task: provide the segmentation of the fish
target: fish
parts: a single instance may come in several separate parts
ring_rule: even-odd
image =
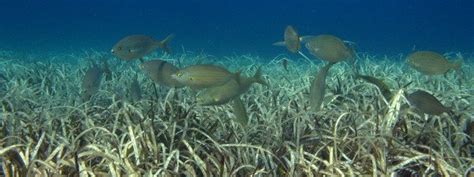
[[[337,37],[332,35],[326,34],[316,36],[312,37],[305,40],[305,46],[312,55],[320,59],[330,62],[337,62],[345,60],[349,60],[353,61],[355,59],[354,55],[354,50],[351,48],[345,45],[344,41]]]
[[[91,97],[98,92],[102,80],[103,70],[94,63],[93,66],[88,69],[85,74],[82,83],[82,91],[83,91],[82,95],[82,99],[85,101],[90,100]]]
[[[168,62],[158,59],[152,59],[154,60],[145,61],[144,63],[140,64],[140,68],[145,72],[148,77],[156,83],[167,87],[176,88],[181,88],[185,86],[186,85],[182,84],[172,77],[172,75],[176,73],[179,69],[179,68]]]
[[[166,52],[170,54],[171,50],[168,46],[168,43],[174,38],[174,34],[170,34],[164,39],[160,41],[156,40],[149,36],[137,34],[136,35],[132,35],[124,37],[115,44],[111,50],[111,53],[115,56],[125,61],[130,61],[135,59],[139,59],[159,48],[163,49]]]
[[[289,25],[285,28],[284,35],[284,41],[280,41],[276,42],[273,43],[274,46],[283,46],[287,48],[290,52],[295,53],[299,53],[301,50],[301,43],[305,43],[308,39],[310,39],[315,36],[308,35],[306,36],[300,36],[296,30],[290,25]]]
[[[138,79],[138,75],[137,73],[131,83],[129,91],[130,96],[132,100],[137,101],[138,101],[142,99],[142,93]]]
[[[423,113],[425,114],[432,115],[439,115],[443,113],[447,113],[451,115],[455,114],[452,111],[446,107],[435,97],[431,94],[425,91],[421,90],[418,90],[406,96],[407,99],[411,106]]]
[[[414,68],[414,69],[423,74],[428,75],[437,75],[444,74],[451,70],[456,70],[459,74],[461,66],[463,62],[462,59],[452,62],[448,61],[445,57],[438,53],[431,51],[418,51],[412,53],[408,56],[407,57],[406,61],[410,67]]]
[[[356,77],[357,78],[362,79],[378,87],[378,88],[384,97],[387,101],[390,101],[392,97],[392,93],[389,86],[387,85],[381,80],[377,78],[370,76],[357,74]]]
[[[268,85],[262,77],[261,67],[259,67],[253,77],[240,76],[240,73],[237,73],[237,77],[231,79],[227,82],[225,84],[205,89],[199,92],[196,98],[198,105],[204,106],[219,105],[225,104],[244,93],[248,91],[253,83],[258,83],[264,85]]]
[[[322,68],[320,70],[317,74],[316,78],[313,81],[310,87],[310,106],[312,111],[316,112],[320,110],[323,100],[325,94],[326,82],[326,77],[331,66],[335,64],[335,62],[330,62],[327,64]]]
[[[233,99],[232,104],[233,112],[236,118],[235,121],[239,123],[243,126],[246,126],[248,123],[249,118],[244,104],[240,97],[236,97],[238,98]]]
[[[289,25],[285,28],[284,35],[284,44],[289,51],[293,53],[298,53],[296,52],[300,51],[301,47],[300,37],[296,30],[290,25]]]
[[[240,90],[242,93],[247,92],[253,83],[258,83],[265,86],[268,86],[268,84],[263,77],[261,67],[258,67],[253,77],[241,77],[239,72],[237,75],[237,79],[240,87]]]
[[[306,60],[310,63],[312,63],[311,61],[305,54],[301,52],[301,43],[306,43],[307,40],[312,38],[315,36],[299,36],[299,35],[295,29],[290,25],[289,25],[285,28],[284,35],[284,41],[281,41],[273,43],[274,46],[285,46],[290,52],[299,54],[300,55]]]
[[[237,80],[236,79],[232,79],[222,85],[209,88],[203,90],[198,93],[196,97],[197,104],[203,106],[209,106],[226,104],[227,103],[236,97],[241,94],[240,86]]]
[[[180,83],[193,89],[200,89],[212,87],[221,85],[225,83],[236,75],[224,68],[219,66],[208,64],[197,64],[199,65],[194,65],[186,67],[182,69],[171,75],[171,77]]]

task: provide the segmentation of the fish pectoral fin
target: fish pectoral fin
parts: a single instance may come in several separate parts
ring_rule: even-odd
[[[307,36],[302,36],[299,38],[300,42],[305,43],[307,43],[310,39],[316,37],[312,35],[305,35]]]
[[[279,42],[275,42],[271,45],[277,46],[281,46],[282,47],[286,46],[286,45],[284,41],[277,41]]]
[[[130,53],[134,53],[138,50],[134,49],[129,49],[128,52]]]
[[[170,47],[169,46],[169,42],[176,36],[173,34],[168,35],[165,39],[164,39],[157,44],[158,46],[159,47],[163,49],[166,53],[170,54],[172,51]]]
[[[352,41],[346,40],[344,40],[343,43],[350,46],[356,46],[356,43]]]

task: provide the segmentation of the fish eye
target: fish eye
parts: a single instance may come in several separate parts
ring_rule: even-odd
[[[190,76],[189,80],[192,81],[195,79],[191,77]]]
[[[130,49],[127,51],[130,53],[132,53],[132,50]]]

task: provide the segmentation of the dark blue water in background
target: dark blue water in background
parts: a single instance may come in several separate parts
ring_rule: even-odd
[[[172,44],[173,50],[180,53],[182,45],[187,51],[202,52],[218,56],[249,53],[266,57],[272,57],[282,53],[288,53],[284,48],[274,47],[272,43],[283,38],[283,31],[287,24],[292,24],[302,35],[328,33],[358,43],[358,50],[378,54],[394,54],[410,52],[415,45],[417,50],[426,49],[442,52],[457,51],[474,53],[474,0],[308,0],[304,1],[224,0],[172,0],[168,1],[156,0],[135,1],[131,0],[44,0],[0,0],[0,49],[30,52],[76,52],[93,48],[97,50],[109,51],[114,43],[126,35],[139,33],[153,36],[160,39],[171,33],[175,33],[176,37]]]

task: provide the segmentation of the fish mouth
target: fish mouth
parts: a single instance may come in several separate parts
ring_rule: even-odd
[[[113,54],[116,52],[114,51],[116,50],[112,49],[109,51]]]

